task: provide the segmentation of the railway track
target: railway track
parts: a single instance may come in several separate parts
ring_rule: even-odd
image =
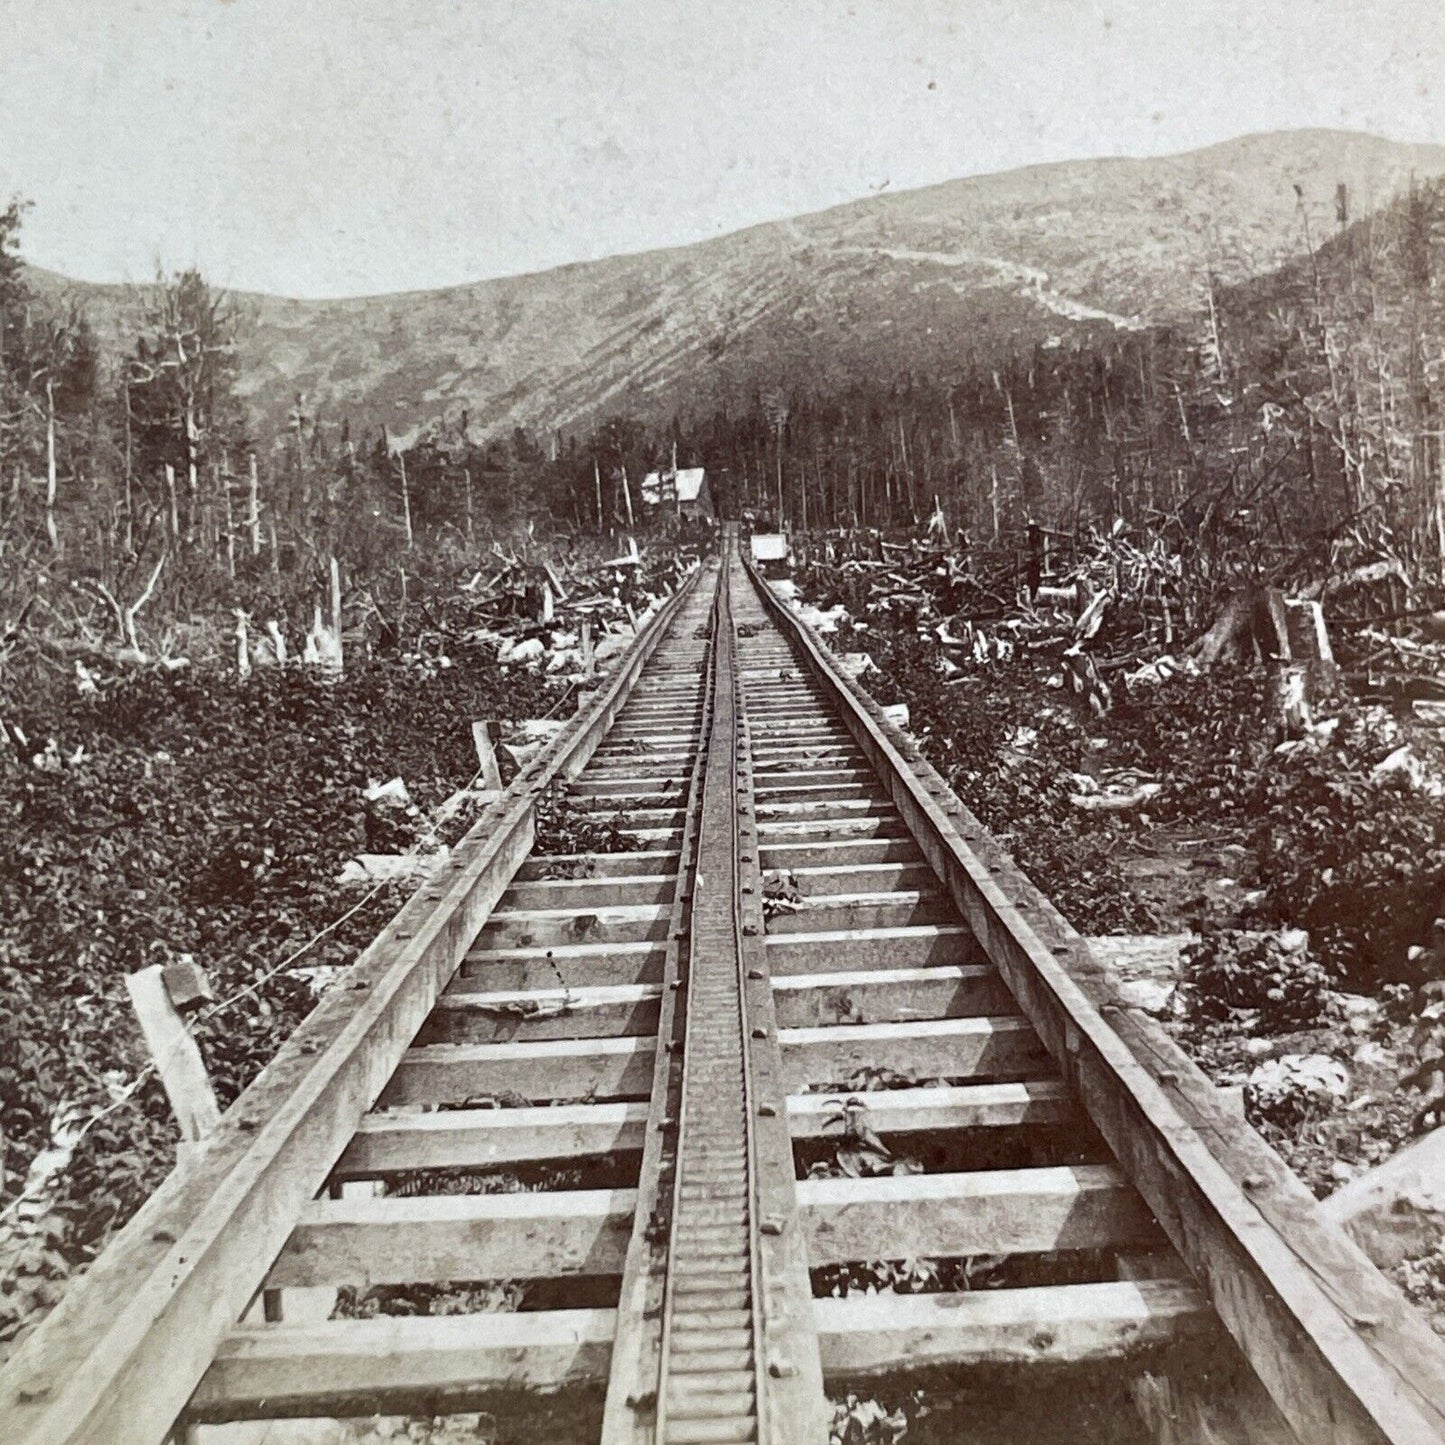
[[[450,873],[421,889],[281,1054],[0,1372],[3,1438],[32,1445],[203,1438],[215,1422],[502,1408],[524,1424],[539,1399],[576,1388],[587,1434],[607,1445],[814,1445],[829,1438],[825,1382],[913,1369],[1135,1370],[1200,1349],[1237,1365],[1253,1412],[1234,1438],[1303,1443],[1445,1440],[1445,1372],[1440,1344],[1153,1023],[1121,1008],[1086,945],[1012,865],[931,768],[744,566],[728,536],[722,553],[669,603],[589,710],[519,778],[455,852]],[[550,857],[532,849],[535,798],[556,779],[601,819],[623,814],[626,852]],[[457,1290],[507,1280],[513,1310],[464,1310]],[[908,1292],[868,1292],[880,1260],[908,1279]],[[444,1295],[460,1313],[416,1313],[418,1292]],[[1175,1409],[1159,1438],[1186,1440]]]

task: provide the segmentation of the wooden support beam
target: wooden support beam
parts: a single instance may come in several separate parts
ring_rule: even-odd
[[[780,912],[768,920],[768,936],[808,932],[847,930],[869,931],[886,928],[955,924],[957,916],[952,903],[935,890],[921,892],[915,890],[827,895],[806,898],[798,912]]]
[[[383,1111],[365,1116],[334,1170],[333,1179],[358,1178],[430,1168],[488,1168],[640,1150],[648,1108],[640,1102],[495,1109],[454,1109],[432,1112]],[[1068,1091],[1057,1080],[1036,1082],[886,1090],[862,1095],[869,1127],[881,1136],[1060,1123],[1076,1116]],[[828,1122],[838,1111],[839,1098],[823,1094],[800,1094],[788,1098],[788,1119],[795,1139],[822,1138],[837,1134]]]
[[[463,961],[463,976],[487,979],[496,966],[509,964],[526,965],[551,959],[566,977],[596,967],[600,973],[616,972],[619,960],[625,959],[639,970],[645,969],[655,960],[662,960],[667,952],[665,939],[629,942],[499,948],[469,950]]]
[[[940,1133],[952,1130],[1012,1127],[1061,1123],[1077,1116],[1077,1109],[1066,1087],[1057,1079],[1025,1082],[876,1090],[854,1096],[864,1104],[867,1125],[882,1137],[907,1133]],[[829,1124],[844,1096],[814,1093],[790,1096],[787,1106],[794,1139],[837,1137],[836,1127]]]
[[[615,1312],[603,1308],[430,1317],[381,1317],[293,1327],[246,1326],[230,1331],[188,1405],[188,1419],[201,1422],[314,1416],[340,1418],[382,1414],[434,1414],[485,1406],[495,1391],[553,1391],[571,1384],[605,1381],[615,1326]]]
[[[156,964],[125,976],[125,983],[153,1061],[182,1134],[182,1149],[208,1136],[220,1120],[220,1111],[211,1082],[197,1045],[168,991],[165,965]]]
[[[780,1030],[779,1037],[790,1092],[801,1092],[813,1086],[838,1082],[862,1071],[885,1070],[909,1079],[966,1079],[980,1076],[1036,1073],[1048,1066],[1048,1056],[1027,1020],[1014,1016],[888,1024],[854,1025]]]
[[[1100,1283],[954,1293],[853,1295],[814,1302],[825,1376],[847,1378],[934,1366],[1091,1365],[1164,1347],[1182,1335],[1203,1333],[1213,1325],[1213,1318],[1194,1285],[1180,1280]]]
[[[906,967],[987,962],[986,958],[971,930],[960,923],[861,929],[814,930],[768,934],[768,969],[774,974],[874,969],[881,966]]]
[[[995,1014],[1012,1007],[1012,997],[997,971],[986,965],[971,964],[777,976],[773,978],[774,999],[779,1025],[790,1028],[826,1026],[835,1024],[891,1022]]]
[[[666,937],[670,903],[608,903],[599,899],[594,907],[584,910],[573,908],[496,910],[480,933],[474,948],[481,953],[506,948],[592,945],[662,939]]]
[[[342,1417],[389,1413],[435,1413],[445,1409],[482,1408],[497,1390],[549,1391],[607,1379],[616,1312],[600,1309],[433,1317],[394,1317],[329,1322],[318,1326],[247,1326],[231,1331],[191,1400],[187,1416],[200,1421],[315,1415]],[[1142,1354],[1211,1327],[1212,1319],[1194,1287],[1179,1282],[1143,1281],[950,1294],[853,1296],[813,1302],[824,1371],[831,1378],[847,1378],[930,1365],[1085,1365]]]
[[[483,789],[499,790],[503,787],[496,753],[496,745],[500,735],[500,725],[492,720],[477,720],[472,722],[472,732],[478,763],[480,785]]]
[[[467,1045],[436,1045],[408,1050],[379,1098],[383,1107],[422,1103],[460,1103],[477,1096],[516,1093],[535,1101],[647,1096],[650,1091],[654,1049],[651,1039],[620,1038]]]
[[[802,821],[813,820],[829,822],[865,818],[884,818],[892,816],[894,810],[891,802],[883,798],[866,797],[855,799],[824,800],[757,803],[756,813],[760,823],[775,821]]]
[[[790,843],[806,842],[811,844],[832,843],[854,839],[890,839],[907,837],[906,828],[896,817],[882,816],[831,820],[825,819],[779,821],[760,821],[758,828],[759,837],[764,849]]]
[[[1043,1168],[799,1181],[798,1198],[807,1233],[810,1266],[858,1262],[879,1258],[954,1257],[990,1254],[1023,1254],[1134,1245],[1156,1233],[1151,1216],[1134,1191],[1111,1166],[1087,1165]]]
[[[648,1110],[643,1102],[501,1109],[456,1109],[423,1113],[388,1111],[366,1115],[337,1165],[332,1178],[362,1177],[424,1169],[455,1168],[486,1169],[526,1162],[588,1158],[619,1151],[640,1149]]]
[[[568,986],[610,986],[658,984],[662,981],[666,956],[666,945],[659,940],[653,948],[635,948],[625,945],[604,946],[560,960],[546,949],[513,950],[469,954],[449,987],[452,994],[558,989],[559,970]]]
[[[482,992],[465,989],[443,995],[418,1036],[418,1043],[484,1043],[511,1040],[570,1039],[651,1035],[656,1034],[661,986],[627,984],[623,985],[514,992]]]
[[[302,1216],[268,1275],[267,1288],[367,1287],[389,1284],[620,1274],[637,1198],[633,1190],[591,1190],[324,1200],[314,1202]]]
[[[806,865],[789,867],[804,897],[814,902],[837,894],[851,892],[858,887],[860,880],[871,883],[877,888],[927,890],[937,890],[937,880],[926,864],[916,858],[912,861],[856,862],[850,866]]]
[[[845,870],[855,865],[916,862],[919,856],[916,843],[902,829],[895,836],[827,841],[761,839],[760,859],[764,870],[830,867]]]

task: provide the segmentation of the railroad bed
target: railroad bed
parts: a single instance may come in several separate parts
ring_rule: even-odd
[[[1136,1372],[1205,1351],[1242,1393],[1234,1438],[1304,1442],[1442,1440],[1442,1347],[1354,1247],[1322,1222],[1304,1190],[1152,1023],[1119,1007],[1085,944],[1005,858],[934,772],[743,565],[725,528],[724,551],[668,605],[588,713],[520,777],[256,1082],[0,1373],[0,1423],[9,1442],[156,1442],[224,1421],[494,1409],[516,1423],[515,1440],[558,1438],[541,1422],[549,1397],[575,1388],[603,1445],[821,1445],[829,1436],[825,1383],[909,1369],[1091,1371],[1123,1360]],[[618,821],[627,851],[553,857],[533,850],[533,799],[553,778],[565,778],[574,806]],[[1191,1440],[1180,1423],[1190,1381],[1157,1420],[1160,1439]],[[881,1260],[909,1278],[908,1292],[869,1292]]]

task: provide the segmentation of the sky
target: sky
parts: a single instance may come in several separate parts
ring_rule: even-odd
[[[689,241],[867,195],[1043,161],[1178,152],[1253,131],[1318,126],[1363,130],[1402,140],[1445,142],[1445,5],[1424,0],[850,0],[0,0],[0,191],[33,201],[23,232],[26,257],[82,280],[135,281],[194,264],[219,285],[299,296],[342,296],[442,286]]]

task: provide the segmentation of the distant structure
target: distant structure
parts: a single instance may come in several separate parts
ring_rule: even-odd
[[[715,520],[716,512],[711,486],[703,467],[649,472],[642,481],[642,498],[648,505],[676,510],[679,516],[691,519]]]
[[[753,559],[764,577],[770,578],[785,577],[789,574],[792,559],[789,538],[783,533],[754,533],[749,540]]]

